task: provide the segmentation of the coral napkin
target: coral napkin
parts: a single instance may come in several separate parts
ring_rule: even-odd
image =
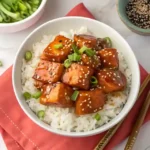
[[[101,138],[103,137],[104,133],[102,134],[97,135],[89,137],[81,138],[75,138],[65,137],[57,135],[50,133],[38,126],[29,119],[24,113],[20,107],[16,99],[13,91],[11,74],[12,76],[12,67],[10,67],[0,78],[0,94],[1,92],[0,101],[0,130],[8,149],[9,150],[85,150],[83,149],[89,150],[93,150],[96,145]],[[146,91],[145,91],[136,104],[116,134],[108,145],[106,149],[106,150],[110,150],[118,144],[128,136],[131,130],[132,126],[134,122],[141,105],[143,103]],[[94,18],[91,14],[85,7],[82,3],[81,3],[68,13],[69,16],[82,16],[92,18]],[[141,67],[140,66],[141,72],[141,83],[147,75],[147,72]],[[149,110],[149,116],[148,114],[146,118],[145,122],[146,121],[150,120],[150,112]]]

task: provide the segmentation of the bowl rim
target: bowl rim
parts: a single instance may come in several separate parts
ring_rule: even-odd
[[[119,4],[120,4],[122,0],[115,0],[117,1],[116,6],[117,4],[117,11],[120,18],[124,24],[132,30],[136,32],[137,31],[144,34],[150,34],[150,29],[144,29],[139,27],[135,25],[127,18],[122,16],[121,9]]]
[[[20,106],[28,117],[36,124],[46,130],[53,133],[60,135],[72,137],[83,137],[95,135],[103,132],[109,129],[114,126],[122,120],[129,112],[133,106],[136,101],[139,90],[140,84],[140,72],[139,65],[136,58],[134,53],[129,45],[123,37],[115,30],[109,26],[99,21],[93,19],[82,17],[74,17],[67,16],[69,17],[62,17],[55,19],[49,21],[41,25],[31,32],[24,40],[20,46],[17,52],[14,63],[13,68],[12,75],[12,79],[13,89],[18,102]],[[137,73],[137,83],[136,81],[137,86],[136,90],[133,96],[132,97],[133,101],[132,102],[129,106],[127,110],[121,115],[123,116],[118,116],[115,121],[113,121],[110,123],[90,131],[82,132],[69,132],[57,129],[55,129],[51,128],[44,124],[40,121],[38,120],[37,122],[36,118],[32,117],[32,116],[27,110],[24,105],[21,104],[21,99],[19,99],[19,97],[17,93],[15,81],[15,77],[16,73],[15,73],[17,69],[17,65],[16,63],[23,46],[25,44],[29,37],[30,37],[39,30],[43,27],[48,25],[49,24],[54,22],[58,22],[62,20],[67,20],[70,19],[80,19],[95,22],[95,23],[99,23],[107,27],[112,29],[126,44],[130,50],[130,52],[132,55],[135,61],[135,65]]]
[[[48,0],[42,0],[41,3],[38,8],[33,14],[26,18],[22,20],[16,22],[10,23],[2,23],[1,22],[0,27],[8,27],[17,25],[21,24],[25,24],[23,23],[27,22],[32,19],[42,10],[45,5],[47,1]]]

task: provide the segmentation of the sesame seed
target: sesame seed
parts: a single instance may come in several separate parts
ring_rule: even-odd
[[[79,105],[82,106],[82,103]]]
[[[103,60],[104,64],[106,61],[107,60]]]
[[[84,108],[81,110],[84,111]]]
[[[121,84],[117,84],[120,86],[121,86]]]
[[[96,109],[93,111],[96,112],[98,110]]]
[[[115,55],[112,56],[115,57]]]

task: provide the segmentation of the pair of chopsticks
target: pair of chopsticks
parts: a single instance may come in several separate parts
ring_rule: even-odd
[[[149,90],[148,95],[142,107],[139,115],[134,127],[126,145],[125,150],[132,150],[134,144],[136,140],[136,138],[139,132],[141,126],[143,122],[149,107],[150,103],[150,92]],[[107,131],[107,132],[97,145],[94,150],[103,150],[108,143],[116,132],[117,130],[121,125],[123,121],[122,119],[122,121],[112,128]],[[144,81],[141,86],[140,89],[139,93],[137,98],[139,98],[148,84],[150,80],[150,74],[149,74]]]

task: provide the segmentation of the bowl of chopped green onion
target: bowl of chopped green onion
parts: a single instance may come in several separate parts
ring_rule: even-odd
[[[15,32],[20,31],[29,27],[38,21],[39,19],[42,15],[44,11],[44,6],[45,8],[46,2],[48,0],[0,0],[0,33],[11,33]]]

